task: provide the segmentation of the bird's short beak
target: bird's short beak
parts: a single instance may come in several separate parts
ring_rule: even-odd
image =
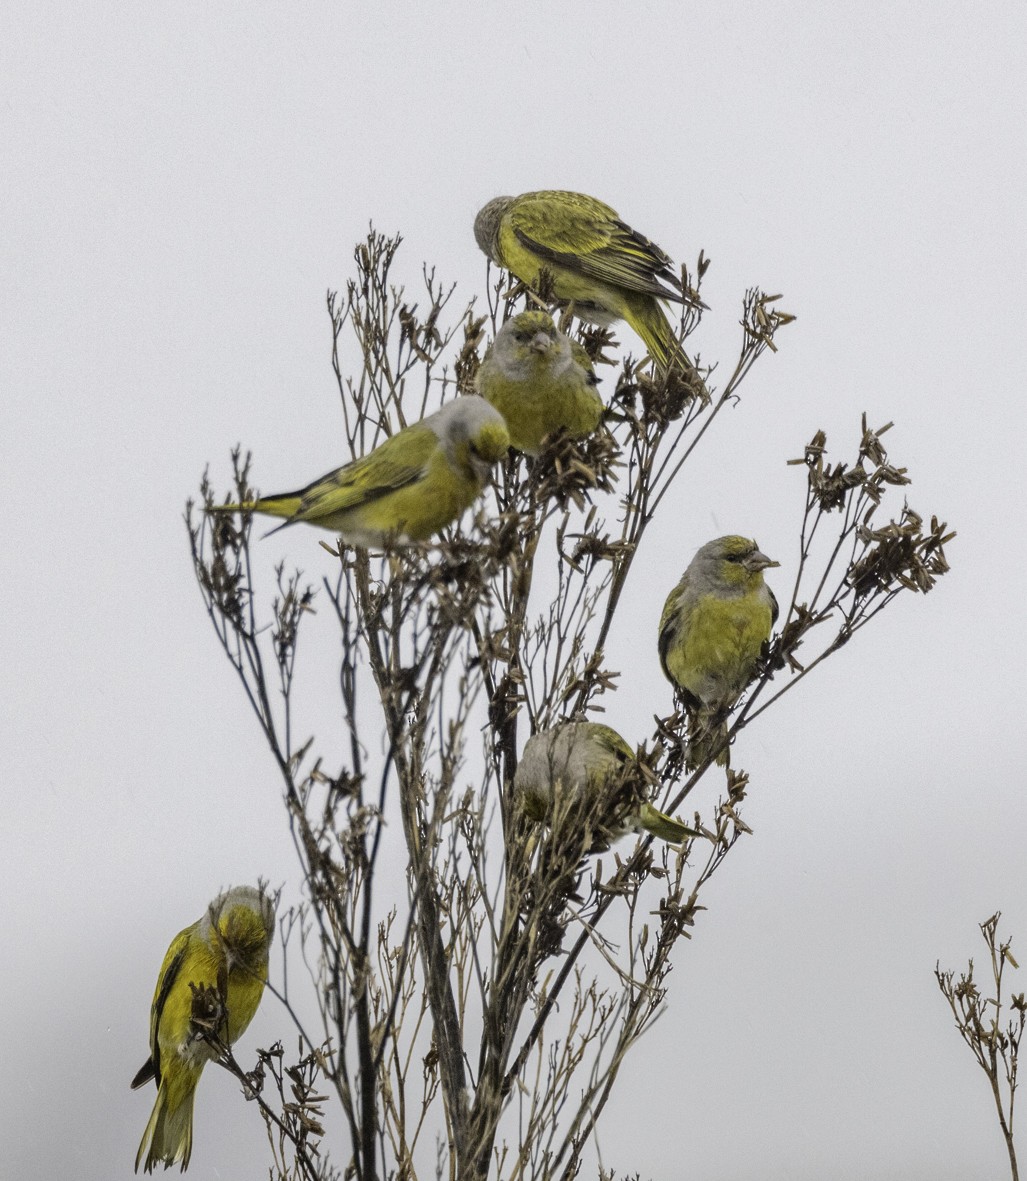
[[[746,559],[744,564],[750,571],[755,572],[769,568],[780,567],[780,562],[772,559],[757,549]]]
[[[553,342],[551,337],[546,332],[538,332],[532,339],[530,347],[537,352],[541,354],[547,353]]]

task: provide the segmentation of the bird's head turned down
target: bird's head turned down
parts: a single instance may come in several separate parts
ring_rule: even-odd
[[[265,890],[249,886],[240,886],[225,892],[212,902],[209,913],[220,932],[228,938],[234,932],[250,934],[261,931],[269,942],[273,936],[275,921],[275,903]]]
[[[497,254],[497,246],[500,222],[514,199],[512,196],[500,196],[493,199],[479,210],[474,223],[474,235],[479,248],[498,265],[503,265]]]
[[[446,404],[425,422],[430,424],[450,458],[456,460],[458,452],[463,452],[480,479],[484,481],[492,465],[502,459],[509,449],[509,434],[504,417],[479,395],[465,395],[456,398]]]

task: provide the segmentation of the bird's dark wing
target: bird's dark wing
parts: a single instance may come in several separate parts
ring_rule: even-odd
[[[665,299],[682,301],[681,279],[675,274],[673,261],[661,248],[620,220],[612,208],[583,194],[542,192],[518,199],[509,214],[511,228],[521,243],[545,262],[553,263],[608,285]]]

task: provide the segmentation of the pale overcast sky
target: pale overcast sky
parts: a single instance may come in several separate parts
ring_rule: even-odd
[[[627,1061],[599,1134],[604,1165],[645,1178],[783,1181],[1002,1178],[1008,1167],[985,1080],[958,1039],[931,973],[982,955],[976,925],[996,909],[1027,958],[1021,705],[1025,648],[1023,490],[1027,12],[1021,3],[576,3],[40,5],[11,0],[0,19],[3,467],[8,503],[3,584],[5,805],[0,848],[5,950],[0,960],[0,1139],[10,1177],[128,1178],[153,1097],[127,1088],[145,1054],[152,987],[167,943],[222,887],[267,877],[294,896],[298,877],[271,759],[204,615],[189,563],[182,511],[207,462],[223,487],[232,444],[253,449],[255,481],[266,489],[303,483],[345,459],[324,297],[352,277],[352,249],[369,224],[405,235],[400,270],[412,287],[426,259],[466,297],[484,294],[485,265],[470,231],[476,209],[494,194],[567,187],[600,196],[679,260],[712,257],[698,346],[706,359],[734,357],[743,289],[759,283],[798,316],[684,474],[674,511],[648,535],[652,575],[631,585],[631,618],[612,639],[609,663],[622,670],[620,728],[642,737],[670,702],[653,641],[662,598],[700,543],[725,531],[752,534],[781,564],[779,591],[794,571],[802,473],[783,465],[822,426],[838,459],[852,453],[863,410],[913,477],[909,502],[956,527],[951,573],[927,599],[906,598],[740,738],[737,750],[755,785],[744,815],[754,830],[713,882],[691,942],[678,948],[666,1014]],[[221,1071],[209,1070],[200,1085],[191,1179],[266,1176],[267,1149],[258,1115]],[[292,530],[266,560],[288,555],[318,577],[332,566],[311,531]],[[244,1054],[289,1028],[269,996],[240,1048]],[[310,693],[310,728],[337,711]],[[313,662],[308,675],[333,693],[332,668]]]

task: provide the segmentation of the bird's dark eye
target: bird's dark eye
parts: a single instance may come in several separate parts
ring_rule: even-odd
[[[517,340],[521,342],[527,342],[531,338],[531,334],[527,332],[523,331],[519,331],[515,334]]]
[[[727,555],[727,560],[732,562],[739,563],[743,561],[748,556],[747,553],[741,553],[735,552]]]

